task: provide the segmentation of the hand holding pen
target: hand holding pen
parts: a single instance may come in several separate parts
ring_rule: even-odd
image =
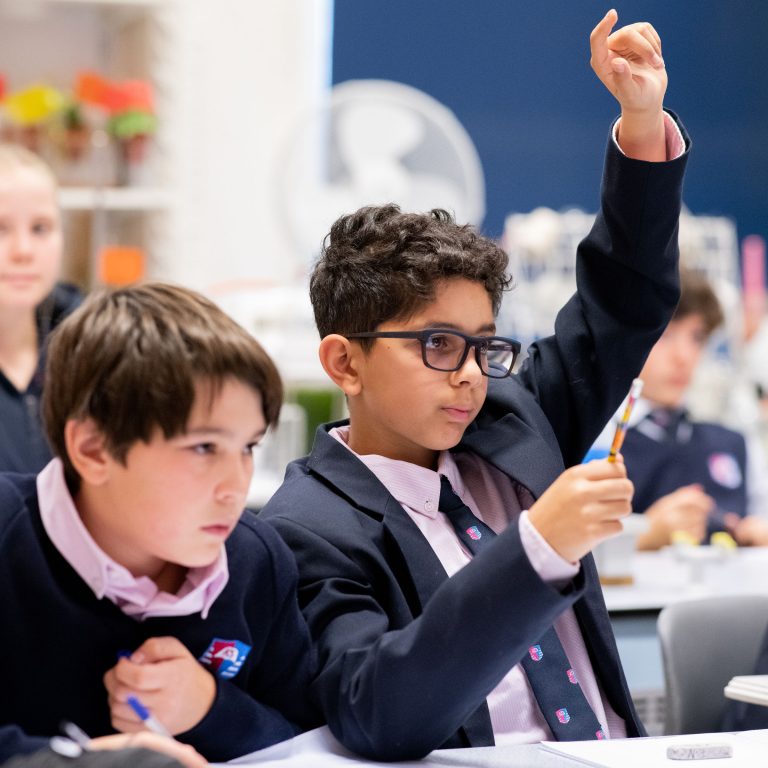
[[[216,694],[216,683],[214,678],[192,655],[178,639],[171,637],[156,637],[146,641],[128,657],[121,657],[115,666],[106,673],[104,681],[108,694],[112,724],[119,731],[134,732],[146,729],[163,730],[170,734],[182,733],[197,725],[210,710]]]

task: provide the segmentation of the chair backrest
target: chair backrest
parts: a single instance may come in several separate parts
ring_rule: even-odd
[[[665,734],[677,734],[714,732],[720,730],[726,704],[723,689],[734,675],[752,674],[768,624],[768,595],[744,595],[705,598],[672,604],[661,611],[657,627],[662,653],[667,696]]]

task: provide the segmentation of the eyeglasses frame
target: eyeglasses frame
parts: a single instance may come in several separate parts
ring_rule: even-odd
[[[486,377],[500,379],[508,377],[511,373],[521,351],[522,344],[514,339],[498,336],[472,336],[453,329],[435,328],[429,328],[418,331],[391,331],[365,332],[345,334],[347,339],[372,339],[383,338],[406,339],[415,339],[420,341],[423,363],[429,369],[444,372],[454,372],[461,369],[466,361],[470,348],[474,349],[476,362],[481,373]],[[427,361],[426,341],[431,336],[442,333],[454,335],[464,339],[465,345],[464,350],[457,365],[453,368],[449,369],[436,368]],[[512,346],[512,361],[509,368],[503,376],[492,376],[483,369],[480,357],[480,345],[494,340],[501,341]]]

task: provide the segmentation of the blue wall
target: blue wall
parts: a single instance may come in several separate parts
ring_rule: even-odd
[[[610,5],[590,0],[335,0],[333,82],[363,78],[383,78],[404,82],[426,91],[452,109],[469,132],[481,155],[487,186],[486,234],[500,235],[505,214],[544,205],[559,208],[573,203],[591,211],[597,207],[599,178],[608,125],[616,112],[616,103],[590,70],[588,34]],[[695,213],[729,215],[737,221],[740,237],[755,231],[768,239],[768,61],[765,38],[768,28],[768,4],[759,0],[630,0],[618,3],[619,25],[641,20],[651,21],[660,33],[670,82],[665,103],[680,114],[695,141],[685,188],[685,203]]]

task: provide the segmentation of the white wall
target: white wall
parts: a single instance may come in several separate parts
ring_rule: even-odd
[[[166,91],[168,121],[166,139],[169,143],[173,183],[178,201],[167,247],[153,277],[175,280],[215,294],[225,292],[231,284],[241,287],[292,281],[303,275],[308,257],[296,253],[282,226],[275,193],[281,152],[297,121],[321,97],[329,85],[332,0],[178,0],[167,12]]]

